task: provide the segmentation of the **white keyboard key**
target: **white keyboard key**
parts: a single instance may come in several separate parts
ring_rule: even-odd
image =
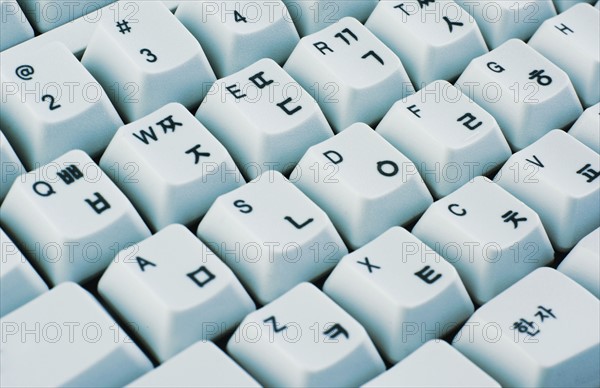
[[[568,277],[551,268],[540,268],[535,271],[477,310],[453,340],[453,345],[503,386],[574,387],[595,387],[600,385],[600,301]]]
[[[132,2],[117,2],[112,17],[100,20],[82,58],[82,62],[100,83],[111,92],[112,101],[127,121],[132,121],[142,117],[171,102],[178,102],[190,109],[195,109],[206,93],[209,87],[216,78],[200,45],[196,40],[175,17],[165,5],[158,1],[146,1]]]
[[[1,17],[0,24],[0,51],[2,51],[34,37],[34,32],[29,22],[25,16],[16,0],[0,0],[0,13]]]
[[[0,274],[0,317],[5,315],[17,308],[21,306],[48,290],[47,286],[9,237],[0,228],[1,257]]]
[[[395,103],[376,128],[377,132],[411,160],[435,197],[440,198],[449,194],[476,176],[484,175],[497,168],[510,157],[511,151],[495,119],[483,109],[446,81],[435,81],[418,92]]]
[[[480,1],[460,0],[454,0],[475,19],[487,44],[490,49],[494,49],[498,47],[508,40],[515,38],[522,40],[528,40],[543,22],[543,21],[556,15],[552,0],[530,0],[508,1],[484,0]],[[431,0],[424,0],[428,2]]]
[[[366,381],[385,370],[384,364],[363,327],[347,313],[313,285],[308,283],[302,283],[261,309],[248,315],[237,329],[227,344],[227,351],[262,384],[266,386],[329,386],[333,387],[356,386]]]
[[[518,151],[529,145],[553,129],[565,127],[577,119],[583,110],[567,74],[562,70],[522,41],[513,39],[487,54],[474,59],[456,82],[456,86],[483,108],[495,117],[513,150]]]
[[[0,169],[1,173],[0,190],[0,202],[3,200],[15,179],[26,171],[20,160],[4,135],[4,133],[0,131]]]
[[[592,106],[600,101],[600,11],[587,4],[579,4],[562,13],[544,22],[529,41],[528,44],[565,71],[571,80],[584,107]]]
[[[235,2],[217,2],[210,0],[184,2],[178,7],[175,15],[201,44],[218,78],[225,77],[246,67],[263,58],[270,58],[279,64],[283,64],[299,41],[299,36],[284,4],[279,0],[264,1],[244,0],[239,0]]]
[[[128,200],[92,160],[81,150],[72,150],[50,163],[24,175],[13,184],[0,209],[2,216],[0,220],[3,228],[12,235],[27,256],[53,285],[66,281],[84,282],[105,269],[118,251],[150,235],[149,230]]]
[[[266,304],[284,293],[302,281],[310,281],[322,275],[333,267],[348,252],[346,247],[326,214],[290,182],[278,172],[266,172],[251,182],[218,198],[213,204],[198,226],[197,236],[230,267],[248,290],[261,304]]]
[[[291,17],[297,29],[301,36],[305,36],[316,32],[335,23],[344,17],[352,17],[363,23],[365,22],[377,4],[379,0],[355,0],[351,1],[309,0],[283,0],[288,10],[286,17]]]
[[[579,241],[579,242],[560,264],[557,269],[577,282],[600,299],[600,228],[598,228]]]
[[[171,103],[146,116],[119,129],[103,155],[99,165],[128,197],[155,231],[173,223],[192,224],[204,215],[214,200],[220,195],[241,186],[245,182],[227,151],[205,127],[184,107],[177,103]]]
[[[498,383],[458,351],[447,343],[440,340],[430,340],[402,361],[364,385],[363,388],[380,388],[387,387],[391,388],[404,387],[470,387],[477,388],[488,387],[501,388]]]
[[[129,384],[127,388],[170,387],[204,387],[209,388],[218,387],[227,388],[232,387],[257,388],[261,387],[253,378],[212,342],[200,341],[187,348],[163,364]]]
[[[424,213],[411,232],[456,267],[472,298],[478,304],[483,304],[535,269],[551,262],[554,257],[554,252],[538,215],[530,208],[496,184],[484,177],[478,177],[451,194],[436,202]]]
[[[595,0],[553,0],[554,4],[555,7],[558,13],[561,13],[578,4],[579,3],[586,3],[593,4]]]
[[[52,43],[34,52],[7,52],[1,54],[0,75],[2,79],[3,97],[0,105],[2,112],[0,119],[0,126],[25,165],[29,169],[33,169],[49,162],[71,149],[82,149],[94,157],[103,151],[122,122],[103,89],[69,51],[61,43]]]
[[[555,248],[560,251],[568,251],[582,238],[600,225],[600,160],[599,155],[566,133],[560,130],[554,130],[527,148],[513,155],[498,173],[494,181],[525,203],[538,213]]]
[[[596,152],[600,154],[600,103],[586,109],[576,122],[572,126],[568,133],[572,136],[586,145]]]
[[[403,228],[393,227],[374,240],[343,258],[327,279],[322,290],[363,325],[380,351],[389,362],[395,363],[401,360],[431,338],[442,338],[464,321],[473,313],[474,307],[460,278],[453,266]]]
[[[456,3],[450,0],[434,1],[405,0],[400,2],[388,1],[381,1],[364,25],[370,30],[401,59],[410,78],[418,89],[438,79],[453,80],[459,76],[473,58],[488,52],[486,45],[474,19]]]
[[[213,86],[196,113],[196,117],[217,137],[230,152],[245,176],[252,179],[269,170],[275,170],[287,174],[297,163],[308,147],[333,136],[333,132],[315,100],[277,64],[272,59],[263,59],[228,77],[218,80]]]
[[[135,332],[157,360],[163,362],[197,341],[215,339],[232,329],[249,313],[255,309],[254,303],[228,267],[184,226],[176,224],[167,227],[145,240],[120,252],[98,282],[98,291],[103,298],[126,322],[136,322]]]
[[[357,121],[373,124],[380,120],[394,102],[415,91],[398,57],[355,18],[347,17],[334,24],[318,32],[302,38],[283,67],[288,73],[316,98],[336,133]]]
[[[7,50],[8,51],[18,51],[25,52],[30,51],[35,52],[40,48],[54,41],[58,41],[64,44],[76,57],[81,58],[91,37],[95,31],[96,24],[101,20],[106,18],[113,19],[115,14],[115,6],[111,3],[90,14],[85,15],[26,41]],[[174,12],[180,0],[162,0],[162,2]],[[116,0],[120,2],[131,1],[129,0]],[[129,8],[128,14],[132,12],[133,8]]]
[[[355,249],[372,240],[392,226],[408,224],[422,214],[433,201],[432,197],[413,163],[364,123],[356,123],[330,139],[310,148],[290,176],[291,180],[309,197],[330,216],[334,224],[350,247]]]
[[[100,8],[114,2],[116,0],[73,1],[67,0],[18,0],[24,12],[28,17],[30,21],[38,32],[43,33],[90,13],[89,17],[93,19]]]
[[[152,368],[152,364],[121,328],[89,293],[76,284],[68,282],[57,286],[14,312],[3,317],[0,321],[2,328],[2,350],[0,354],[0,364],[2,371],[0,375],[0,385],[4,387],[56,387],[60,386],[83,387],[123,386]]]

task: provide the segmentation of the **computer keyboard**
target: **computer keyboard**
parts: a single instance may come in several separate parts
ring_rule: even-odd
[[[0,387],[66,386],[203,387],[305,386],[338,387],[525,386],[600,387],[600,3],[589,0],[335,0],[128,1],[0,0],[0,243]]]

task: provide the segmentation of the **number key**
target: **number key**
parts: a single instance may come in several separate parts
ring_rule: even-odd
[[[24,53],[9,52],[1,54],[0,71],[2,78],[3,97],[0,105],[2,112],[0,119],[0,126],[26,167],[31,170],[49,162],[71,149],[82,149],[94,157],[102,152],[122,122],[105,91],[65,46],[58,42],[47,45],[38,51]]]
[[[118,2],[114,4],[114,17],[104,18],[99,22],[82,58],[82,62],[108,91],[114,104],[127,121],[134,121],[171,102],[178,102],[189,109],[195,109],[206,93],[215,76],[200,45],[162,2],[150,1]]]
[[[200,43],[206,52],[210,62],[219,78],[225,77],[246,67],[262,58],[270,58],[282,66],[300,39],[284,4],[279,0],[264,1],[240,0],[233,2],[217,2],[210,0],[208,1],[182,2],[176,11],[175,15],[190,31]]]

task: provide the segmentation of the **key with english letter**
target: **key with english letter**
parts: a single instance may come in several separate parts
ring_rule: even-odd
[[[385,366],[363,327],[347,313],[313,285],[308,283],[301,283],[269,304],[247,316],[238,327],[228,342],[227,352],[265,386],[357,386],[385,370]]]
[[[66,281],[83,282],[98,274],[106,268],[117,252],[129,245],[149,236],[150,232],[130,202],[110,180],[87,154],[79,150],[72,150],[52,162],[26,174],[13,184],[0,208],[2,215],[0,222],[3,228],[12,235],[25,254],[53,285]]]

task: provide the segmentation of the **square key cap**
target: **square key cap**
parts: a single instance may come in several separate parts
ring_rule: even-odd
[[[357,386],[385,370],[384,364],[363,327],[347,313],[313,285],[309,283],[301,283],[269,304],[247,316],[238,327],[227,344],[227,352],[257,379],[263,386],[286,387],[338,387]]]
[[[229,76],[217,80],[196,112],[196,118],[205,125],[230,152],[244,175],[250,179],[254,179],[265,171],[274,170],[287,174],[310,146],[331,137],[333,133],[323,113],[312,96],[295,81],[277,63],[270,59],[262,59]]]
[[[134,121],[171,102],[178,102],[190,109],[196,108],[215,79],[215,75],[199,43],[161,1],[128,1],[117,1],[112,7],[111,17],[102,18],[98,23],[81,60],[84,65],[100,83],[107,89],[114,104],[126,121]]]
[[[2,216],[0,222],[3,228],[12,235],[22,248],[23,252],[53,285],[66,281],[84,282],[104,270],[118,251],[150,235],[150,232],[130,202],[87,154],[79,150],[72,150],[50,163],[24,175],[14,183],[0,208]]]
[[[218,78],[227,76],[242,69],[263,58],[270,58],[282,66],[300,39],[284,4],[279,0],[246,0],[226,1],[202,0],[200,1],[181,1],[176,11],[175,15],[201,44]]]
[[[484,177],[477,177],[459,189],[430,206],[414,227],[412,233],[456,267],[472,298],[478,304],[485,303],[502,291],[535,269],[553,261],[554,253],[550,241],[538,216],[532,209],[495,183]]]
[[[348,250],[325,212],[321,209],[281,174],[277,172],[265,172],[253,181],[237,189],[218,197],[198,226],[197,236],[230,267],[248,290],[261,304],[268,303],[301,282],[314,280],[331,269]]]
[[[519,39],[512,39],[486,54],[472,60],[456,82],[457,87],[496,119],[512,149],[518,151],[534,142],[553,129],[566,127],[580,116],[583,110],[572,83],[567,74],[559,67]]]
[[[453,80],[458,77],[472,59],[488,51],[483,38],[475,20],[455,2],[450,0],[436,1],[404,0],[402,1],[380,1],[364,26],[370,30],[400,57],[411,79],[418,90],[436,80]]]
[[[448,82],[439,80],[427,85],[418,92],[395,103],[376,128],[377,132],[413,162],[434,196],[440,198],[449,194],[476,176],[484,175],[498,168],[511,154],[509,146],[496,121],[491,115]]]
[[[254,304],[238,280],[226,265],[184,226],[173,224],[144,240],[120,252],[105,272],[97,285],[99,293],[125,321],[134,323],[133,331],[159,361],[163,362],[199,340],[211,340],[219,337],[236,326],[244,316],[255,309]]]
[[[415,91],[399,58],[364,26],[353,17],[346,17],[322,30],[302,38],[283,67],[299,84],[312,93],[331,124],[336,133],[356,122],[364,122],[371,125],[380,120],[394,102]]]
[[[129,198],[154,230],[158,230],[172,223],[191,224],[204,215],[214,200],[220,195],[241,186],[245,181],[224,146],[181,104],[171,103],[146,116],[124,126],[119,129],[100,160],[100,166]]]
[[[600,383],[600,301],[579,285],[561,273],[551,268],[540,268],[521,280],[476,311],[453,340],[453,345],[503,386],[512,387],[598,387]]]
[[[413,163],[378,134],[364,123],[356,123],[330,139],[310,147],[289,178],[309,197],[319,206],[327,212],[349,246],[355,249],[365,244],[393,226],[404,225],[417,218],[433,201],[432,197]]]
[[[25,166],[29,170],[37,168],[73,149],[80,149],[95,157],[103,151],[116,131],[123,123],[109,99],[107,93],[63,43],[54,42],[34,51],[10,51],[0,54],[0,77],[2,81],[2,98],[0,102],[0,127]]]
[[[327,279],[323,287],[324,292],[360,322],[364,326],[382,354],[390,361],[394,363],[401,360],[431,338],[442,338],[464,321],[473,313],[473,304],[455,268],[431,249],[403,228],[393,227],[374,240],[343,258]]]
[[[600,226],[600,155],[560,129],[549,133],[533,144],[512,156],[498,173],[494,179],[498,184],[537,212],[555,248],[560,251],[568,251],[583,237]]]
[[[91,294],[75,283],[67,282],[59,285],[1,319],[0,324],[2,331],[2,347],[0,353],[0,387],[88,387],[93,388],[123,386],[152,369],[152,363]]]

